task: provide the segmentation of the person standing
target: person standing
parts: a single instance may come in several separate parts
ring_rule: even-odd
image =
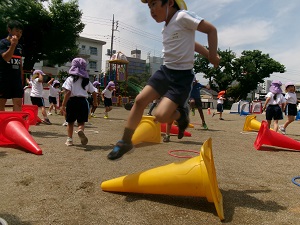
[[[104,102],[105,110],[105,114],[104,118],[107,119],[108,119],[108,112],[112,110],[112,95],[114,90],[115,92],[115,85],[113,81],[110,81],[106,87],[102,92],[101,95],[102,93],[102,101]]]
[[[5,105],[8,99],[12,99],[13,107],[13,111],[22,111],[22,100],[24,92],[23,88],[21,75],[22,67],[22,62],[21,64],[22,56],[22,47],[19,43],[21,37],[23,32],[23,25],[18,21],[11,21],[7,24],[8,36],[0,41],[0,95],[0,111],[5,111]]]

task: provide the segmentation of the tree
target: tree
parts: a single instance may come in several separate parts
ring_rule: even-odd
[[[211,85],[212,89],[218,91],[223,90],[227,90],[227,95],[231,97],[236,101],[242,99],[246,99],[248,93],[256,89],[258,84],[263,82],[264,78],[270,77],[271,74],[276,72],[285,73],[285,66],[271,58],[268,54],[263,54],[260,50],[247,51],[243,51],[240,57],[236,58],[234,53],[230,50],[229,51],[225,51],[218,51],[221,58],[219,67],[217,69],[210,67],[207,59],[202,56],[196,55],[196,59],[194,69],[196,73],[204,73],[204,78],[208,78]]]
[[[5,37],[7,35],[6,24],[9,19],[16,19],[20,21],[24,24],[24,30],[22,40],[20,41],[23,46],[24,54],[24,63],[23,68],[26,70],[32,70],[35,63],[45,59],[49,65],[61,65],[73,59],[78,53],[78,47],[75,40],[79,37],[79,33],[83,30],[84,25],[81,21],[82,12],[79,9],[77,0],[73,0],[64,3],[63,0],[53,0],[49,2],[49,8],[47,9],[43,6],[42,1],[32,0],[2,0],[0,4],[0,33],[1,37]]]

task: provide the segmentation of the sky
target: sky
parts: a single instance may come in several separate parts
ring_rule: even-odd
[[[226,0],[185,0],[189,11],[195,12],[199,16],[212,23],[218,29],[218,48],[224,51],[230,49],[239,57],[244,50],[259,50],[266,54],[286,67],[286,72],[282,74],[279,73],[273,74],[267,79],[274,80],[280,80],[283,84],[289,82],[300,83],[300,31],[298,21],[300,21],[300,1],[298,0]],[[114,19],[118,24],[117,30],[115,25],[113,48],[114,50],[123,52],[126,56],[131,56],[131,50],[138,49],[142,50],[142,59],[146,59],[148,54],[151,56],[161,56],[162,47],[161,40],[161,31],[164,23],[157,23],[151,18],[148,6],[139,0],[79,0],[79,7],[83,14],[82,20],[86,25],[83,31],[80,35],[86,37],[97,39],[107,43],[103,48],[104,53],[111,48],[112,22],[114,14]],[[196,37],[196,41],[200,42],[202,45],[207,46],[207,38],[205,34],[197,32]],[[201,83],[207,82],[199,73],[197,77]],[[103,59],[102,66],[104,61],[110,58],[103,54]]]

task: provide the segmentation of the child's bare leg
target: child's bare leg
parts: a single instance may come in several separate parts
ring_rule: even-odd
[[[288,116],[288,119],[283,126],[283,127],[285,130],[287,126],[295,120],[295,116]]]
[[[278,120],[274,120],[274,131],[277,132],[278,130]]]
[[[71,122],[68,122],[67,129],[67,133],[69,138],[72,138],[73,134],[74,124],[74,122],[70,123]]]
[[[84,131],[84,127],[85,123],[84,122],[82,123],[78,123],[78,135],[81,141],[82,146],[83,145],[86,145],[88,142],[88,138],[85,136]]]

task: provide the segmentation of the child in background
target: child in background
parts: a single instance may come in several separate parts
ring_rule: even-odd
[[[45,75],[43,71],[39,70],[35,70],[33,73],[32,79],[30,82],[28,78],[26,78],[27,83],[31,86],[30,100],[31,98],[32,105],[36,105],[41,108],[41,110],[44,120],[43,118],[42,122],[48,125],[51,125],[51,123],[47,116],[43,95],[43,75]]]
[[[266,100],[264,105],[263,107],[263,111],[266,110],[266,119],[268,124],[269,130],[273,118],[274,120],[274,131],[278,132],[278,120],[282,120],[283,119],[282,108],[281,108],[284,103],[285,105],[286,100],[282,94],[281,85],[283,84],[279,81],[273,81],[266,96]]]
[[[97,108],[97,106],[94,106],[92,103],[92,96],[90,100],[89,100],[91,107],[91,117],[95,117],[95,112]],[[94,80],[93,85],[97,90],[97,92],[99,93],[100,82],[96,81],[95,82]],[[98,96],[98,94],[97,95],[97,102],[98,104],[96,105],[99,105]]]
[[[201,84],[194,78],[192,90],[190,96],[189,103],[194,117],[195,113],[195,108],[197,108],[202,122],[202,125],[204,129],[208,129],[207,125],[206,124],[202,108],[201,94],[200,92],[201,88],[205,88],[210,89],[210,87],[209,85],[205,86]]]
[[[297,115],[297,101],[298,103],[297,97],[295,91],[295,85],[291,82],[289,82],[285,84],[287,93],[285,95],[286,102],[284,105],[283,110],[287,116],[288,119],[287,120],[284,125],[279,126],[279,129],[281,133],[285,135],[287,126],[295,120],[295,116]]]
[[[59,86],[60,88],[60,82],[58,80],[54,80],[54,78],[50,78],[52,79],[48,82],[49,90],[49,100],[50,106],[47,115],[52,115],[51,111],[52,111],[53,107],[56,115],[57,113],[57,107],[58,109],[57,102],[57,98],[59,97],[60,91]]]
[[[215,111],[212,115],[213,118],[216,114],[218,114],[220,115],[219,119],[222,120],[224,120],[222,116],[223,112],[223,108],[224,100],[226,100],[224,93],[223,95],[224,91],[222,91],[218,94],[217,99],[218,97],[217,104],[217,111],[215,114]]]
[[[61,109],[61,114],[66,116],[66,122],[68,122],[67,129],[68,136],[65,145],[69,146],[73,145],[73,135],[74,123],[77,119],[78,129],[77,133],[81,141],[82,146],[88,144],[88,139],[84,133],[84,124],[88,121],[89,109],[89,104],[87,100],[88,92],[92,93],[94,106],[97,106],[97,91],[89,80],[89,76],[86,70],[86,61],[81,58],[74,58],[72,61],[71,67],[69,71],[70,76],[67,78],[62,87],[64,88],[65,94]]]
[[[133,106],[130,112],[121,140],[117,142],[113,149],[108,155],[108,159],[113,160],[121,158],[126,153],[133,149],[131,139],[142,117],[145,108],[154,100],[163,97],[155,112],[156,120],[161,123],[169,123],[177,120],[179,129],[178,138],[181,139],[189,123],[189,117],[188,100],[194,77],[193,71],[194,59],[194,53],[195,51],[207,57],[212,64],[217,67],[219,63],[219,57],[217,53],[217,30],[213,25],[192,13],[186,11],[186,6],[183,0],[140,0],[144,3],[147,3],[152,17],[157,23],[166,22],[162,31],[163,41],[164,65],[150,77],[147,84],[136,98]],[[206,48],[195,41],[195,30],[207,34],[209,49]]]
[[[112,110],[112,94],[114,90],[115,92],[115,85],[113,81],[110,81],[106,87],[102,92],[102,101],[104,102],[105,110],[105,114],[104,118],[107,119],[108,117],[108,112]]]

